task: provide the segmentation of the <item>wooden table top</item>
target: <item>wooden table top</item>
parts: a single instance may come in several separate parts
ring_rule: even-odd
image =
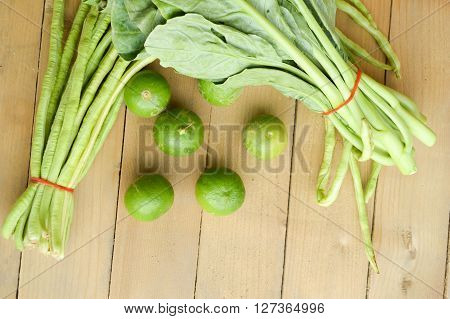
[[[153,120],[139,119],[123,107],[113,130],[88,175],[76,191],[75,213],[66,259],[58,261],[30,250],[20,253],[15,250],[13,242],[0,239],[0,296],[7,298],[318,298],[441,298],[446,295],[450,198],[450,37],[450,6],[447,0],[365,0],[380,28],[389,35],[402,64],[402,79],[365,65],[363,69],[378,80],[413,97],[439,138],[432,150],[417,143],[416,155],[418,171],[414,176],[403,176],[394,168],[384,168],[374,198],[368,206],[373,227],[373,238],[381,273],[375,275],[369,268],[360,235],[356,206],[351,179],[347,176],[338,201],[329,208],[319,207],[315,201],[315,184],[323,150],[323,119],[295,102],[266,87],[248,88],[236,104],[228,108],[212,107],[200,97],[196,81],[154,65],[169,81],[173,93],[172,104],[194,110],[202,119],[208,132],[204,147],[192,157],[180,159],[169,158],[156,149],[151,134]],[[4,219],[11,205],[27,184],[31,137],[35,103],[47,57],[51,1],[38,0],[30,1],[0,0],[0,127],[2,131],[0,142],[0,222]],[[210,163],[229,166],[243,177],[247,192],[245,204],[237,213],[225,218],[218,218],[202,212],[194,197],[194,185],[202,169]],[[168,214],[151,223],[143,223],[128,217],[123,202],[124,191],[136,177],[147,172],[157,172],[167,177],[174,186],[176,202]],[[261,163],[251,158],[241,147],[241,125],[263,111],[280,117],[290,130],[289,147],[280,158],[269,163]],[[376,58],[383,58],[371,38],[347,18],[339,15],[339,26],[365,47],[375,51]],[[68,0],[67,16],[72,17],[79,1]]]

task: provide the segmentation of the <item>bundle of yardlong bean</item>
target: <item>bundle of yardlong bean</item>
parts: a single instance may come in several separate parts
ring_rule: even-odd
[[[18,199],[4,223],[2,229],[3,236],[7,238],[13,236],[18,250],[29,246],[36,247],[57,258],[62,258],[68,237],[73,211],[73,191],[81,180],[85,176],[115,121],[122,102],[122,89],[129,79],[153,59],[146,59],[132,63],[121,58],[111,42],[111,17],[109,7],[104,8],[96,1],[87,1],[80,4],[64,45],[63,42],[65,1],[55,0],[53,6],[48,67],[43,80],[39,102],[36,114],[32,145],[30,168],[31,182],[27,189]]]

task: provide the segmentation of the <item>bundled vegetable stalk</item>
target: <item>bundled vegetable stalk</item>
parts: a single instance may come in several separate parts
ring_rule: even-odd
[[[153,58],[147,58],[133,63],[121,58],[112,44],[111,5],[101,1],[83,1],[80,5],[64,45],[63,45],[65,0],[55,0],[53,4],[53,14],[51,26],[48,67],[43,80],[40,97],[36,113],[32,144],[30,168],[31,182],[25,192],[19,197],[5,221],[2,228],[2,234],[5,238],[14,237],[17,248],[21,251],[25,247],[37,247],[43,252],[62,259],[68,238],[73,212],[73,191],[86,174],[114,123],[122,102],[122,89],[129,79],[142,68],[151,62]]]
[[[402,174],[409,175],[417,172],[414,157],[413,136],[430,147],[435,143],[435,135],[413,101],[400,93],[379,83],[358,69],[357,60],[362,58],[380,68],[400,74],[399,62],[385,36],[380,32],[366,7],[357,0],[109,0],[104,11],[98,8],[103,1],[89,0],[81,5],[63,50],[62,45],[64,1],[55,0],[48,70],[44,79],[36,120],[32,149],[31,172],[33,182],[18,200],[2,229],[4,237],[14,236],[18,248],[33,245],[57,257],[63,257],[73,210],[72,191],[86,173],[115,119],[121,100],[121,90],[132,75],[155,59],[159,59],[162,66],[171,67],[182,74],[199,79],[202,93],[206,99],[217,104],[229,104],[239,97],[241,91],[245,86],[271,85],[285,95],[301,101],[311,110],[324,115],[326,132],[324,158],[318,177],[317,198],[320,205],[329,206],[335,201],[349,167],[352,174],[363,239],[370,264],[378,271],[373,247],[365,204],[374,192],[381,166],[396,166]],[[342,10],[371,34],[386,55],[389,63],[379,62],[335,27],[336,9]],[[343,151],[331,186],[327,189],[336,141],[336,129],[344,141]],[[358,162],[372,160],[372,172],[365,189],[362,184]],[[70,67],[73,52],[78,43],[78,54]]]
[[[153,31],[146,34],[145,46],[146,54],[140,51],[145,33],[138,20],[130,14],[113,15],[113,19],[140,31],[139,40],[126,48],[122,45],[124,55],[149,55],[159,59],[162,66],[171,67],[182,74],[199,79],[202,93],[208,100],[217,104],[229,104],[238,97],[243,87],[257,85],[271,85],[285,95],[302,101],[310,110],[324,115],[326,132],[324,159],[320,170],[317,187],[317,198],[320,205],[329,206],[335,201],[349,166],[352,173],[363,239],[370,264],[378,272],[365,204],[374,192],[378,176],[382,166],[396,166],[402,174],[409,175],[416,172],[413,141],[414,137],[429,147],[435,143],[435,135],[413,101],[400,93],[379,83],[358,69],[356,61],[361,58],[383,69],[390,70],[400,76],[400,66],[397,58],[386,38],[379,30],[366,7],[358,0],[192,0],[153,0],[167,23],[158,25]],[[336,9],[342,10],[373,36],[387,57],[389,64],[379,62],[335,27]],[[335,145],[336,129],[344,141],[343,151],[331,186],[327,189]],[[367,185],[363,189],[358,162],[372,160],[372,172]],[[140,6],[139,17],[146,16],[145,6],[150,5],[152,1],[133,1]],[[117,48],[123,43],[123,37],[112,37]],[[154,6],[150,6],[149,14],[154,14]]]

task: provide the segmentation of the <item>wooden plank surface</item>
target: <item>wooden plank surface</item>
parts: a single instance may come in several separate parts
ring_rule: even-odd
[[[111,133],[88,175],[80,185],[75,194],[75,209],[70,238],[65,259],[59,262],[50,257],[45,257],[37,251],[32,250],[23,252],[19,286],[19,298],[35,298],[39,297],[52,298],[104,298],[108,297],[117,199],[119,175],[122,147],[124,120],[124,112],[122,111]],[[45,71],[49,39],[49,27],[52,12],[51,1],[46,2],[44,29],[41,57],[41,71]],[[66,1],[66,25],[70,25],[80,0]]]
[[[375,201],[368,205],[370,216],[374,212],[374,240],[382,275],[368,274],[368,265],[361,242],[353,189],[350,179],[346,180],[338,202],[328,209],[320,208],[315,202],[315,182],[322,156],[323,120],[300,105],[296,115],[291,101],[269,88],[249,88],[231,108],[211,108],[199,95],[196,81],[155,66],[170,82],[173,95],[171,104],[193,110],[200,115],[207,129],[203,148],[192,157],[177,159],[166,156],[155,147],[152,137],[153,120],[139,119],[123,109],[115,127],[90,172],[77,191],[73,226],[66,260],[58,262],[27,250],[21,258],[11,242],[0,240],[0,293],[2,297],[14,298],[19,284],[19,298],[308,298],[441,298],[445,295],[447,254],[450,199],[448,195],[450,174],[449,95],[446,85],[450,76],[446,66],[450,62],[448,37],[443,30],[449,29],[450,7],[447,0],[391,0],[365,0],[380,28],[390,35],[403,66],[403,79],[399,81],[389,75],[387,84],[414,97],[438,134],[438,144],[430,149],[417,144],[418,173],[413,176],[401,176],[396,169],[384,169],[379,183]],[[0,120],[4,138],[0,142],[0,152],[14,158],[0,163],[0,222],[26,185],[37,75],[42,76],[45,69],[48,45],[49,1],[46,9],[41,49],[41,29],[44,0],[28,2],[1,0],[0,8],[0,78],[8,87],[0,91],[0,110],[14,106],[14,111],[3,111]],[[232,216],[220,218],[204,213],[195,201],[194,190],[196,179],[207,164],[228,166],[240,174],[246,186],[247,196],[244,206]],[[138,222],[128,216],[123,205],[123,196],[130,183],[140,175],[154,172],[162,174],[175,186],[175,204],[167,214],[153,223]],[[243,150],[241,139],[242,124],[263,112],[279,116],[290,130],[290,145],[278,162],[258,168],[259,163]],[[376,47],[373,41],[347,18],[339,15],[338,23],[342,30],[370,50]],[[364,70],[383,83],[385,73],[364,65]],[[79,0],[68,0],[68,23]]]
[[[367,261],[364,251],[364,247],[360,239],[360,229],[350,173],[346,178],[337,201],[329,208],[319,207],[316,202],[316,187],[317,177],[323,155],[323,136],[324,132],[322,116],[312,113],[301,105],[298,111],[295,147],[298,156],[294,156],[291,186],[283,293],[283,298],[364,298],[366,293],[367,269]],[[354,24],[347,16],[338,15],[338,25],[342,31],[369,50],[378,60],[384,57],[371,37]],[[390,0],[366,2],[381,30],[386,33],[389,31]],[[379,81],[384,81],[384,72],[362,63],[362,69]],[[368,214],[372,213],[373,201],[368,206]],[[362,173],[367,176],[368,172],[367,166]],[[334,161],[339,160],[338,153]]]
[[[192,156],[180,158],[169,157],[159,150],[153,141],[152,131],[154,120],[138,118],[128,111],[126,126],[124,152],[117,219],[110,298],[192,298],[194,294],[201,210],[196,202],[194,194],[194,185],[205,164],[207,140],[206,132],[204,146]],[[123,204],[124,195],[128,187],[139,176],[148,173],[159,173],[170,181],[174,189],[175,199],[173,206],[166,215],[153,222],[140,222],[129,216]],[[210,108],[199,95],[196,81],[176,74],[171,70],[159,69],[171,85],[172,95],[170,105],[190,109],[198,114],[207,128],[210,117]]]
[[[0,93],[0,126],[2,130],[2,138],[0,144],[0,154],[7,155],[0,163],[0,181],[1,189],[0,212],[0,219],[2,222],[16,199],[26,188],[28,177],[30,143],[31,139],[37,77],[39,68],[39,52],[41,37],[41,29],[44,1],[36,1],[29,2],[7,0],[0,2],[0,82],[2,86]],[[20,253],[14,249],[14,241],[7,241],[0,239],[0,297],[15,298],[17,289],[20,259]]]
[[[396,169],[386,169],[381,176],[376,197],[376,210],[374,232],[374,245],[379,250],[381,274],[370,276],[368,297],[373,298],[442,298],[444,289],[450,201],[449,191],[450,167],[450,118],[449,114],[450,102],[448,87],[450,72],[446,66],[450,63],[450,44],[448,34],[442,30],[450,30],[450,6],[448,1],[435,0],[427,1],[393,1],[391,40],[403,66],[403,78],[400,82],[389,75],[388,85],[412,97],[417,103],[438,136],[437,144],[430,149],[416,142],[416,156],[418,171],[414,176],[401,176]]]
[[[292,132],[295,116],[295,101],[286,98],[271,88],[248,88],[238,101],[228,108],[213,108],[211,123],[217,132],[210,141],[209,167],[229,167],[239,174],[243,180],[246,190],[246,200],[240,210],[229,216],[219,217],[203,212],[196,291],[196,298],[280,298],[284,251],[286,222],[288,203],[288,194],[291,157],[291,143],[282,155],[269,162],[257,160],[247,153],[242,144],[242,127],[255,116],[261,114],[269,114],[279,117]]]

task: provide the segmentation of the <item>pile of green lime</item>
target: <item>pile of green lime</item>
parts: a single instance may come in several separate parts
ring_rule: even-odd
[[[189,110],[177,107],[166,109],[171,95],[169,85],[162,76],[155,72],[146,70],[135,75],[127,85],[124,91],[124,95],[127,106],[135,114],[142,117],[151,117],[159,115],[155,122],[153,132],[155,143],[163,152],[172,156],[187,156],[198,150],[203,143],[204,137],[204,126],[198,115]],[[216,216],[224,216],[232,214],[243,205],[246,193],[243,181],[238,174],[230,169],[221,167],[205,170],[198,180],[195,187],[195,195],[198,202],[205,211]],[[154,220],[166,213],[174,203],[174,191],[172,186],[165,178],[160,175],[153,174],[140,177],[129,187],[125,195],[125,205],[130,215],[141,221],[149,221]],[[274,116],[265,114],[256,117],[246,125],[243,131],[243,142],[247,150],[258,159],[271,159],[281,154],[287,146],[287,136],[286,129],[282,121]],[[223,106],[230,104],[239,97],[241,90],[224,89],[219,85],[209,81],[199,80],[200,93],[212,104]]]
[[[218,216],[224,216],[232,214],[240,208],[244,202],[245,198],[245,188],[242,180],[236,172],[226,168],[219,168],[215,169],[208,169],[198,178],[195,188],[195,193],[197,201],[204,210],[209,213]],[[158,218],[167,212],[171,207],[174,201],[174,191],[170,182],[160,175],[153,174],[143,176],[136,180],[128,189],[125,194],[125,206],[129,214],[140,221],[152,221]]]

